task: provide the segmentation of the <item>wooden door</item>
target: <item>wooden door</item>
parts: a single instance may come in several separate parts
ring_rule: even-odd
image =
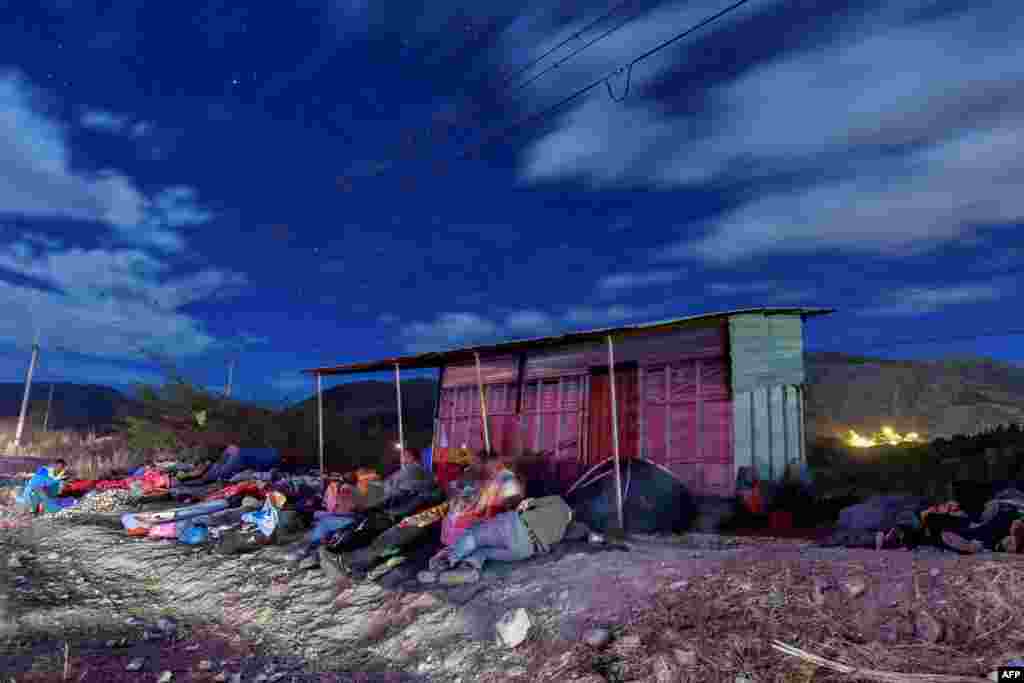
[[[587,448],[587,465],[593,465],[613,456],[612,425],[609,372],[606,367],[592,370],[590,384],[589,418]],[[619,440],[619,453],[622,458],[636,457],[638,453],[639,439],[639,415],[638,368],[634,366],[616,366],[616,400],[618,412]]]

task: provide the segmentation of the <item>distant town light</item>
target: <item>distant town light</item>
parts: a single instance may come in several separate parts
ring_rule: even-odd
[[[904,435],[900,435],[892,427],[886,426],[882,426],[881,431],[870,437],[866,437],[862,436],[853,430],[849,430],[844,440],[848,446],[859,448],[871,448],[882,444],[895,445],[911,443],[917,443],[921,441],[920,435],[915,432],[910,432]]]

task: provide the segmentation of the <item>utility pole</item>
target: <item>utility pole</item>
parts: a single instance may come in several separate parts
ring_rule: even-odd
[[[48,424],[54,390],[54,384],[55,383],[51,382],[50,387],[46,411],[45,414],[43,426],[43,432],[46,432],[48,428]]]
[[[233,358],[229,363],[228,372],[228,377],[227,384],[225,392],[226,397],[230,398],[232,392],[233,372],[235,361]]]
[[[14,441],[15,449],[20,447],[29,400],[31,388],[31,383],[33,375],[37,362],[40,349],[37,336],[36,340],[33,345],[31,359],[26,379],[25,389]]]

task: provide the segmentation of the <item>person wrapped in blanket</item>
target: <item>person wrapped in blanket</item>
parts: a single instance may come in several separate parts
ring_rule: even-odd
[[[1018,553],[1024,552],[1024,493],[1016,489],[1007,489],[996,494],[986,505],[979,519],[973,520],[962,510],[957,502],[952,501],[930,507],[921,512],[919,525],[898,525],[885,532],[877,532],[876,549],[908,548],[912,549],[922,545],[930,545],[964,554],[974,554],[985,550]]]
[[[512,469],[510,460],[493,453],[481,452],[477,457],[477,465],[471,465],[464,479],[453,483],[449,501],[418,513],[381,533],[366,547],[360,547],[345,555],[331,555],[329,551],[321,553],[321,567],[327,575],[337,579],[345,574],[376,580],[396,567],[418,557],[423,551],[431,551],[440,544],[453,544],[464,531],[478,521],[491,518],[502,512],[514,509],[523,498],[525,489],[521,479]],[[422,560],[430,559],[426,553]]]
[[[425,502],[432,503],[440,502],[440,490],[431,495],[436,488],[433,478],[421,464],[419,453],[414,449],[406,448],[399,454],[399,469],[383,480],[363,475],[355,486],[348,485],[340,486],[335,481],[328,485],[324,497],[326,510],[314,513],[314,527],[302,544],[287,555],[288,561],[299,562],[315,553],[326,540],[338,532],[362,523],[364,533],[375,525],[365,523],[372,517],[377,524],[388,523],[389,528],[399,519],[413,511],[408,509],[410,502],[419,509]],[[400,508],[401,516],[396,515],[396,508]]]
[[[34,514],[51,513],[60,511],[61,507],[57,500],[61,492],[67,473],[67,464],[63,459],[59,459],[53,465],[40,467],[28,481],[16,498],[16,504],[26,511]]]
[[[241,448],[236,445],[229,445],[215,461],[200,464],[196,469],[178,476],[178,481],[193,486],[202,486],[221,481],[229,480],[236,475],[247,470],[258,472],[265,472],[280,466],[281,462],[280,452],[274,448]]]
[[[565,538],[573,518],[573,512],[564,499],[557,495],[523,500],[515,510],[501,513],[492,518],[478,522],[460,534],[455,543],[444,548],[430,560],[427,571],[420,572],[418,576],[421,583],[441,582],[448,585],[478,581],[483,565],[490,560],[509,562],[526,560],[537,554],[549,553],[553,546]]]
[[[483,477],[483,484],[474,496],[475,485],[471,480],[460,482],[463,487],[463,495],[455,498],[443,521],[440,540],[443,547],[431,559],[431,563],[436,564],[448,556],[449,551],[470,528],[479,523],[493,519],[503,513],[513,511],[524,500],[526,488],[521,478],[513,469],[511,459],[497,453],[481,452],[479,459]]]

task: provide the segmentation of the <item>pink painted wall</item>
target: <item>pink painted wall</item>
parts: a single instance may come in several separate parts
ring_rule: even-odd
[[[660,335],[629,337],[615,343],[616,363],[636,362],[639,387],[635,405],[621,406],[621,412],[639,413],[640,430],[631,432],[633,441],[622,452],[637,452],[672,471],[696,495],[734,495],[732,427],[733,416],[727,356],[727,325],[723,324],[691,330],[679,330]],[[560,482],[571,483],[588,462],[589,368],[607,366],[607,347],[599,343],[528,355],[520,417],[516,412],[518,357],[482,359],[481,367],[487,394],[489,427],[492,447],[503,452],[517,452],[522,448],[552,452],[547,475]],[[445,368],[439,413],[438,447],[466,445],[475,450],[484,447],[475,364]]]

